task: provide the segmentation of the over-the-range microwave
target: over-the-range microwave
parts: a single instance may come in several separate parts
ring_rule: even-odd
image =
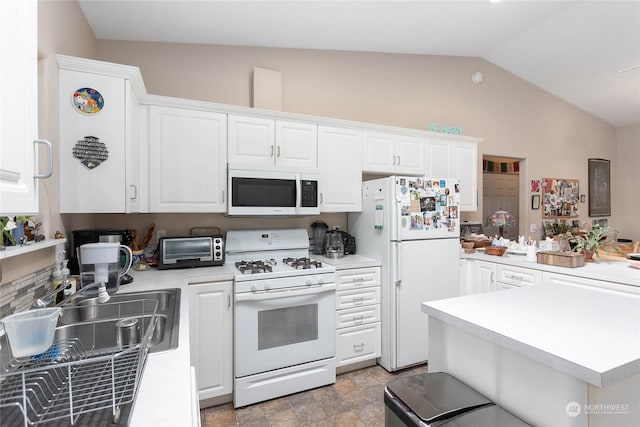
[[[319,215],[319,196],[318,189],[319,173],[315,169],[305,170],[291,170],[260,168],[255,166],[237,165],[230,164],[228,168],[228,193],[227,214],[244,216],[265,215]]]

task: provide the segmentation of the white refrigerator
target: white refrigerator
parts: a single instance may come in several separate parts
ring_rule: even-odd
[[[348,214],[348,232],[356,237],[358,254],[381,260],[382,293],[381,298],[381,327],[382,335],[380,364],[390,372],[428,360],[428,316],[421,312],[421,302],[459,296],[459,189],[457,180],[414,177],[393,176],[363,182],[363,201],[362,212]]]

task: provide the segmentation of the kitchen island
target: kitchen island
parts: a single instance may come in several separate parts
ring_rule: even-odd
[[[429,326],[430,348],[429,371],[448,372],[527,422],[539,426],[640,426],[640,296],[602,289],[554,284],[542,284],[497,292],[487,293],[423,303],[422,311],[430,316]]]

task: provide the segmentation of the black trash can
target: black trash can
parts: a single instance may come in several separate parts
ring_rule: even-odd
[[[452,376],[448,374],[440,372],[401,377],[389,382],[385,388],[384,396],[385,408],[385,426],[390,427],[416,426],[425,427],[435,427],[439,426],[454,427],[523,427],[529,425]]]

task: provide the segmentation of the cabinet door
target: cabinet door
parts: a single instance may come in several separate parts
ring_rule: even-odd
[[[148,173],[149,162],[148,153],[148,107],[140,105],[132,90],[130,81],[126,80],[125,82],[126,124],[126,164],[127,169],[125,178],[127,191],[126,204],[125,208],[127,213],[142,212],[149,212]]]
[[[336,366],[339,367],[379,357],[381,353],[381,341],[380,322],[369,324],[336,330]]]
[[[477,195],[477,144],[474,142],[456,142],[452,147],[453,152],[451,157],[452,161],[451,172],[453,176],[458,178],[460,187],[460,211],[476,211],[478,206]]]
[[[496,268],[496,280],[500,283],[518,287],[530,285],[539,285],[542,281],[542,272],[538,270],[517,267],[506,265],[498,264]]]
[[[433,178],[443,177],[444,178],[456,178],[451,173],[451,169],[452,161],[451,156],[452,152],[450,142],[432,139],[427,141],[425,149],[425,176]]]
[[[318,166],[320,173],[319,191],[320,195],[320,212],[357,212],[362,210],[362,155],[361,151],[362,141],[362,131],[353,129],[318,126]]]
[[[496,267],[495,263],[475,260],[475,274],[476,280],[475,284],[476,288],[474,293],[481,293],[495,291],[497,290],[496,279]]]
[[[422,138],[398,135],[396,142],[396,169],[395,173],[399,175],[413,175],[424,176],[425,172],[424,158],[425,144],[425,140]]]
[[[397,163],[397,159],[395,145],[395,136],[390,134],[382,134],[378,133],[364,132],[363,137],[362,159],[364,172],[379,173],[387,173],[391,174],[395,172]]]
[[[232,282],[213,283],[189,285],[189,324],[191,351],[191,363],[196,369],[200,400],[207,399],[231,393],[233,389],[233,325]]]
[[[547,284],[558,284],[574,286],[580,286],[600,288],[619,292],[635,294],[640,294],[640,287],[618,283],[592,279],[556,273],[544,272],[542,274],[542,283]]]
[[[275,144],[276,142],[275,154],[276,164],[285,168],[291,166],[296,167],[313,168],[317,168],[317,124],[299,122],[275,121]]]
[[[231,115],[231,113],[228,118],[228,163],[249,164],[267,166],[273,166],[275,163],[276,150],[275,143],[275,120],[269,119]]]
[[[152,212],[226,212],[225,192],[226,188],[226,115],[223,114],[169,107],[151,106],[149,115],[150,159],[150,208]]]
[[[365,287],[380,286],[380,267],[372,267],[368,268],[360,268],[340,270],[336,271],[336,285],[338,290],[363,288]]]
[[[336,291],[336,310],[355,308],[368,305],[380,303],[380,286],[360,289],[353,289],[342,291]]]
[[[11,1],[2,3],[2,11],[0,15],[0,88],[0,214],[38,214],[38,183],[34,176],[37,170],[36,153],[34,142],[38,134],[37,49],[37,2],[29,1]]]
[[[128,190],[126,186],[126,124],[126,82],[125,78],[61,69],[59,75],[60,153],[60,213],[125,213]],[[103,107],[98,113],[88,114],[77,111],[72,101],[74,93],[81,88],[95,89],[101,94],[104,101]],[[102,147],[106,158],[92,168],[87,166],[78,158],[74,157],[74,149],[86,143],[82,142],[88,135],[98,139],[90,143]]]

